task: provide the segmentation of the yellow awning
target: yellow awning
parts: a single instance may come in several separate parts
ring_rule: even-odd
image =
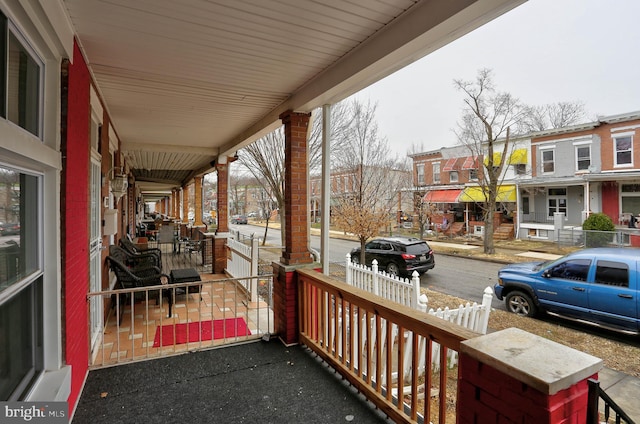
[[[459,198],[459,202],[486,202],[486,198],[483,189],[480,187],[468,187],[464,189]],[[515,185],[504,185],[498,187],[498,194],[496,200],[498,202],[516,202],[516,189]]]
[[[527,149],[523,148],[521,149],[517,149],[512,152],[510,156],[509,163],[509,164],[513,165],[520,164],[526,164],[528,163],[527,152],[528,154]]]
[[[493,166],[499,166],[501,162],[502,158],[502,153],[500,152],[494,152],[493,155]],[[485,156],[484,158],[484,162],[485,166],[488,166],[488,161],[489,163],[488,156]]]

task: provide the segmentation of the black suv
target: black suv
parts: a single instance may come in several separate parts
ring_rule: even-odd
[[[411,276],[414,270],[421,274],[426,272],[435,266],[434,254],[427,242],[417,238],[403,237],[389,237],[385,238],[377,238],[370,241],[365,245],[365,251],[366,265],[371,266],[372,260],[377,259],[379,270],[386,270],[387,273],[395,275]],[[350,253],[352,262],[356,263],[360,263],[360,248],[355,248]]]

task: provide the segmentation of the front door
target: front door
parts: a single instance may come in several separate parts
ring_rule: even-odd
[[[89,292],[96,292],[101,291],[101,253],[102,247],[100,218],[101,204],[100,200],[101,196],[101,172],[99,158],[93,153],[91,162],[90,179],[90,237],[89,241],[90,263],[90,269]],[[96,353],[100,344],[101,340],[103,321],[103,312],[102,297],[96,296],[91,296],[90,305],[90,330],[92,354]]]

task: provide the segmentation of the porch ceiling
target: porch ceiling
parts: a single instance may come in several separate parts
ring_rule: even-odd
[[[142,190],[162,190],[187,184],[194,176],[211,171],[211,161],[230,155],[280,125],[277,117],[287,109],[308,112],[322,105],[338,102],[520,4],[526,0],[390,0],[371,2],[351,0],[136,0],[60,0],[64,4],[120,141],[126,161]]]

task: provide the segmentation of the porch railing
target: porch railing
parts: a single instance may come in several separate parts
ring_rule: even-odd
[[[298,290],[299,308],[300,340],[328,363],[395,422],[455,422],[455,410],[451,411],[451,399],[456,396],[458,369],[449,371],[447,360],[449,350],[459,351],[461,342],[480,335],[462,327],[403,305],[399,305],[310,270],[298,270],[299,282]],[[430,364],[435,351],[435,344],[440,345],[437,368],[421,369],[421,364]],[[410,359],[407,366],[405,360],[408,352]],[[394,380],[393,375],[407,377]]]
[[[587,424],[609,423],[613,411],[613,419],[615,423],[619,423],[624,422],[628,424],[634,424],[634,422],[606,393],[600,386],[598,381],[589,378],[588,383],[588,399]],[[603,411],[600,415],[599,408],[599,404],[600,398],[603,402]]]
[[[248,239],[245,243],[233,238],[227,238],[227,247],[230,252],[225,270],[231,277],[240,277],[248,275],[258,275],[259,271],[258,266],[258,247],[259,239],[255,238]],[[251,279],[241,279],[240,282],[251,295],[251,302],[257,301],[258,296],[256,284],[251,284],[255,281]]]
[[[168,356],[257,338],[273,333],[272,292],[272,275],[248,276],[242,280],[251,280],[261,287],[258,302],[251,302],[248,293],[238,279],[230,278],[212,279],[195,282],[96,292],[87,294],[88,299],[97,298],[101,310],[107,307],[105,321],[94,326],[103,329],[102,334],[94,335],[89,366],[93,368]],[[169,302],[172,298],[171,313],[169,315]]]

